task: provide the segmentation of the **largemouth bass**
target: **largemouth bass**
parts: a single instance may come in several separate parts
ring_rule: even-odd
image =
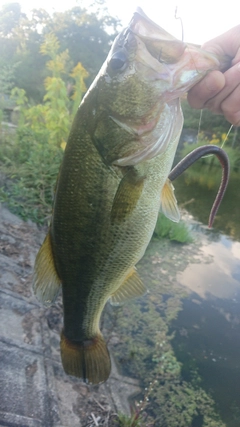
[[[178,221],[180,216],[171,183],[168,179],[182,128],[183,120],[179,97],[186,92],[210,70],[220,69],[225,65],[213,55],[177,40],[149,19],[139,8],[127,28],[118,35],[103,66],[84,98],[76,114],[65,151],[57,183],[52,220],[49,232],[36,258],[33,289],[38,298],[46,304],[53,302],[62,287],[64,325],[61,337],[61,354],[63,367],[66,373],[79,377],[90,383],[99,383],[106,380],[110,374],[111,366],[108,350],[99,328],[100,317],[106,303],[109,299],[114,303],[119,303],[129,298],[144,294],[145,288],[134,266],[142,257],[152,236],[160,208],[172,221]]]

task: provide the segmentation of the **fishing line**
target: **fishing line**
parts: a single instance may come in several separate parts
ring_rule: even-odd
[[[224,140],[221,145],[220,147],[222,150],[224,146],[233,127],[233,125],[231,125],[226,135]],[[213,155],[214,154],[211,154],[207,155],[201,157],[203,158],[212,157]]]
[[[200,112],[199,122],[198,124],[197,139],[197,143],[199,143],[199,137],[201,128],[202,118],[203,113],[203,109],[201,109]]]
[[[178,12],[178,6],[176,5],[174,17],[176,18],[174,19],[179,19],[181,24],[181,28],[182,34],[181,40],[184,41],[184,33],[183,24],[181,16],[177,16]]]
[[[174,15],[175,19],[179,19],[181,24],[181,28],[182,34],[181,40],[184,41],[184,33],[183,22],[181,16],[178,16],[178,5],[176,5]],[[199,119],[197,135],[197,144],[199,143],[199,139],[201,128],[203,112],[203,109],[200,110],[200,115]],[[233,125],[231,125],[226,135],[224,140],[221,145],[221,148],[223,148],[226,142],[233,127]],[[202,158],[212,157],[214,155],[212,154],[208,154],[210,155],[202,156]]]
[[[176,5],[174,17],[176,18],[174,19],[179,19],[181,24],[182,36],[181,38],[183,43],[184,39],[184,33],[183,22],[181,16],[178,16],[178,5]],[[198,128],[197,139],[197,144],[199,141],[199,136],[202,119],[202,115],[203,111],[201,108],[200,115]],[[192,57],[193,62],[194,62],[194,58]],[[197,71],[197,66],[196,69]]]
[[[174,19],[179,19],[181,24],[182,36],[181,38],[183,42],[184,40],[184,33],[183,22],[181,16],[178,16],[178,5],[176,5],[174,17],[176,18]],[[202,119],[203,110],[201,108],[199,122],[198,126],[197,139],[197,144],[199,141],[199,137],[201,125]]]
[[[221,146],[221,148],[223,148],[225,144],[225,142],[226,142],[231,131],[233,127],[233,125],[231,125],[229,129],[223,142]]]

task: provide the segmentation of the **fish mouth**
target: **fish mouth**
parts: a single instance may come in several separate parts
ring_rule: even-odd
[[[139,6],[138,6],[128,27],[130,31],[142,40],[150,54],[161,63],[176,63],[183,53],[186,47],[185,43],[177,39],[167,32],[161,27],[149,18],[143,11]]]
[[[129,25],[129,29],[141,42],[137,51],[136,62],[148,67],[149,72],[145,75],[151,80],[162,80],[169,83],[169,87],[165,95],[166,101],[179,97],[186,92],[204,76],[210,70],[226,68],[226,57],[222,58],[218,58],[215,54],[202,50],[195,45],[186,43],[177,39],[154,22],[138,7]],[[142,67],[138,65],[139,70]],[[171,94],[174,94],[174,98]]]

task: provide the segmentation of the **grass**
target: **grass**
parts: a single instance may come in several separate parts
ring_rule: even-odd
[[[160,213],[158,219],[155,229],[154,234],[155,237],[162,238],[167,238],[173,241],[181,243],[191,243],[193,240],[189,230],[186,224],[182,221],[178,223],[173,222]]]
[[[143,427],[143,425],[141,419],[137,413],[130,416],[120,413],[118,415],[118,427]]]
[[[1,144],[0,153],[0,158],[1,170],[4,176],[3,180],[3,184],[0,190],[0,201],[5,202],[14,213],[20,216],[25,220],[30,219],[38,223],[42,223],[46,222],[51,214],[54,191],[57,176],[63,153],[61,148],[49,144],[46,132],[38,133],[27,128],[18,130],[16,135],[12,137],[10,142]]]

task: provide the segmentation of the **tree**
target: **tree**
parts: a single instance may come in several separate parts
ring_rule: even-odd
[[[68,50],[59,53],[60,47],[57,37],[52,32],[45,36],[44,42],[40,48],[42,55],[50,57],[46,65],[51,75],[45,78],[44,84],[46,92],[43,98],[43,103],[30,107],[24,90],[16,87],[12,89],[12,98],[14,99],[19,116],[19,123],[20,127],[24,124],[35,132],[46,135],[49,143],[59,147],[65,147],[68,134],[70,129],[70,125],[76,110],[86,89],[85,80],[89,74],[80,62],[74,68],[69,76],[69,59]],[[63,79],[65,75],[72,78],[75,83],[73,87],[74,92],[72,97],[73,101],[73,114],[71,114],[71,102],[67,91],[67,87]]]
[[[87,88],[85,82],[89,74],[79,61],[79,63],[74,67],[70,75],[75,81],[75,84],[73,88],[74,90],[74,94],[73,92],[72,98],[74,102],[72,110],[72,117],[74,117],[79,105],[83,95],[86,92]]]
[[[22,13],[19,3],[11,3],[1,8],[0,15],[0,69],[7,64],[12,67],[17,64],[14,80],[14,85],[23,88],[26,92],[28,98],[35,102],[41,102],[44,95],[44,80],[50,72],[45,67],[45,59],[40,53],[40,47],[44,41],[44,37],[50,33],[54,33],[58,39],[61,52],[68,49],[70,61],[69,69],[75,66],[80,61],[84,68],[89,70],[89,77],[87,83],[89,85],[99,70],[108,52],[110,44],[115,36],[117,27],[119,22],[108,14],[104,6],[104,2],[100,2],[101,9],[98,2],[95,8],[92,8],[91,13],[87,12],[84,8],[76,7],[61,13],[56,12],[51,17],[44,9],[33,9],[28,16]]]
[[[79,7],[75,7],[70,10],[63,13],[55,13],[52,19],[45,28],[47,32],[52,31],[56,34],[60,42],[62,49],[69,49],[69,54],[75,66],[80,61],[89,72],[90,76],[88,83],[92,81],[96,75],[105,59],[108,53],[110,45],[116,35],[117,27],[119,25],[119,21],[106,15],[102,17],[98,16],[98,14],[88,13],[86,10]]]
[[[0,35],[4,37],[11,35],[14,30],[19,24],[21,17],[23,16],[21,12],[21,7],[19,3],[15,2],[15,3],[6,4],[2,6],[2,11],[0,17]]]

